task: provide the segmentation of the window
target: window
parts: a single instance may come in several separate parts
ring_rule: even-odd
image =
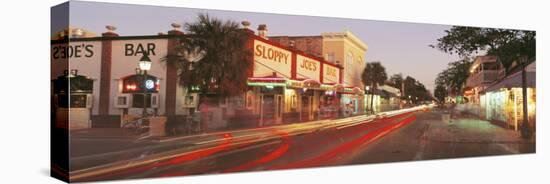
[[[117,95],[115,99],[116,99],[115,103],[115,107],[118,108],[129,108],[130,102],[130,94],[119,94],[121,95]]]
[[[132,107],[135,108],[143,108],[144,106],[144,97],[143,99],[144,94],[132,94]],[[147,94],[145,101],[146,104],[145,105],[146,108],[150,108],[151,106],[151,95],[153,94]]]
[[[494,62],[489,62],[491,63],[483,63],[483,70],[498,70],[499,68],[499,67],[498,63]]]
[[[129,103],[127,101],[128,99],[126,97],[122,96],[118,96],[117,99],[117,105],[122,106]]]
[[[335,60],[335,55],[332,51],[331,53],[328,53],[326,54],[326,58],[325,59],[330,62],[334,62]]]
[[[58,94],[57,97],[56,102],[57,100],[57,106],[61,108],[86,108],[87,106],[87,102],[88,98],[86,94],[71,94],[69,99],[66,94]]]
[[[349,52],[346,57],[345,66],[345,73],[346,75],[350,75],[351,73],[351,71],[353,67],[353,54],[350,52]]]

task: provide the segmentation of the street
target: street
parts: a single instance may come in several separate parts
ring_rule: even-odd
[[[253,129],[194,136],[140,140],[125,138],[110,137],[98,142],[97,139],[73,136],[70,144],[80,148],[86,144],[111,144],[113,151],[102,153],[75,152],[71,157],[71,176],[74,181],[82,181],[175,176],[246,171],[255,171],[356,164],[450,158],[526,153],[535,153],[534,141],[522,140],[516,132],[464,114],[455,116],[450,122],[443,121],[442,117],[446,112],[432,107],[421,106],[413,108],[384,113],[374,116],[359,116],[335,120],[326,120]],[[118,141],[127,146],[114,150]]]

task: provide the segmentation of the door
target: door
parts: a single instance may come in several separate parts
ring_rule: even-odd
[[[283,111],[284,104],[283,103],[283,95],[275,95],[275,100],[276,98],[275,105],[275,123],[278,124],[282,123]]]
[[[311,104],[312,98],[311,96],[302,96],[301,99],[301,113],[300,120],[303,121],[307,121],[313,119],[313,112],[312,114],[313,109],[313,105]]]
[[[275,95],[269,94],[263,94],[265,95],[261,95],[261,99],[262,101],[261,106],[260,125],[262,125],[260,126],[273,124],[275,122],[276,114],[276,110]]]

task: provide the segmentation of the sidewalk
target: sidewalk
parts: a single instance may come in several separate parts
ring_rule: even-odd
[[[456,112],[450,122],[445,122],[440,119],[430,123],[428,127],[429,131],[426,131],[422,137],[427,140],[440,142],[457,143],[506,143],[529,144],[534,144],[534,140],[521,139],[519,132],[501,127],[484,120],[481,120],[469,115],[462,115]]]
[[[132,139],[137,137],[137,135],[129,135],[127,134],[125,135],[122,128],[91,128],[87,129],[77,130],[70,131],[70,138],[125,138]]]

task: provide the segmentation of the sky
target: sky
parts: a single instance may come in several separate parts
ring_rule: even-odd
[[[197,9],[176,7],[151,6],[71,1],[69,26],[84,28],[99,35],[106,31],[105,26],[112,25],[117,27],[116,31],[120,36],[153,35],[171,30],[170,23],[180,23],[195,22],[198,13],[207,13],[211,16],[225,20],[241,21],[246,20],[251,22],[250,29],[256,29],[259,24],[267,24],[269,36],[289,35],[294,36],[319,35],[324,32],[341,32],[349,30],[369,46],[365,57],[366,62],[379,61],[384,65],[389,76],[402,72],[404,77],[408,75],[414,77],[422,83],[433,93],[434,81],[438,73],[445,69],[448,63],[460,59],[455,55],[450,55],[428,46],[436,43],[437,39],[445,35],[444,30],[450,29],[451,25],[423,24],[355,19],[333,18],[313,16],[301,16],[245,12]],[[56,32],[64,28],[63,23],[54,23],[51,28],[52,32]],[[64,15],[52,12],[52,20],[61,19]]]

